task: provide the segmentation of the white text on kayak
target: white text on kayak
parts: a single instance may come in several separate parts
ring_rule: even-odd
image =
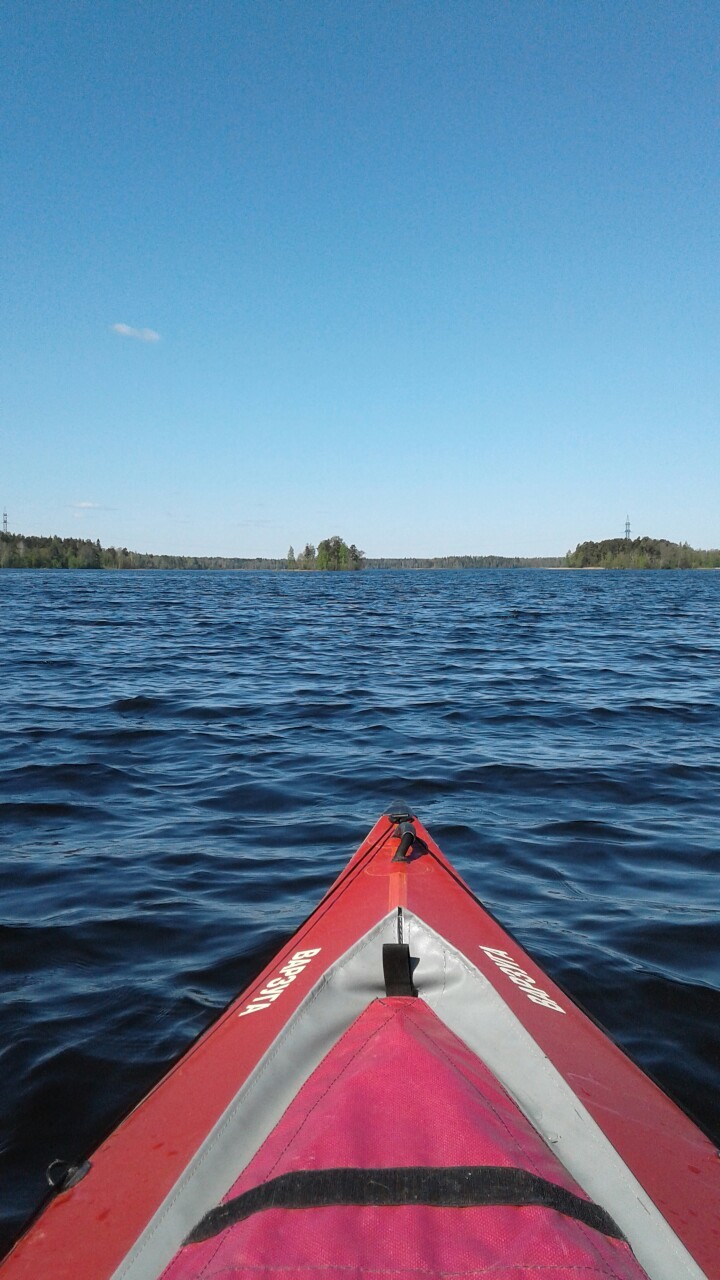
[[[561,1006],[551,998],[549,994],[537,986],[535,980],[520,967],[510,956],[506,951],[481,945],[481,950],[499,967],[514,984],[521,988],[531,1001],[546,1008],[565,1013]]]
[[[270,980],[267,984],[239,1014],[240,1017],[263,1010],[269,1007],[297,977],[307,966],[312,958],[320,952],[321,948],[298,951],[280,970],[278,976]]]

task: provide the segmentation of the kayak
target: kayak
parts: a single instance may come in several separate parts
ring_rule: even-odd
[[[353,1277],[488,1277],[492,1280],[580,1280],[607,1276],[622,1280],[720,1280],[720,1158],[710,1140],[545,973],[479,902],[411,811],[400,803],[381,817],[312,914],[268,966],[89,1158],[76,1166],[51,1165],[52,1198],[0,1265],[1,1280],[209,1280],[213,1277],[349,1280]]]

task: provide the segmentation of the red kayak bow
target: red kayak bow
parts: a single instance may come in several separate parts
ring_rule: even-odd
[[[708,1139],[545,974],[479,903],[418,821],[401,805],[380,819],[314,912],[266,969],[82,1166],[64,1172],[55,1196],[0,1266],[1,1280],[189,1280],[283,1274],[284,1280],[347,1280],[353,1276],[490,1276],[495,1280],[520,1280],[535,1272],[561,1280],[602,1275],[624,1280],[720,1280],[720,1158]]]

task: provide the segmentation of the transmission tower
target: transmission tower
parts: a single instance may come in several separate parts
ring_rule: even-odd
[[[631,539],[631,531],[630,527],[629,514],[626,518],[625,527],[625,541],[629,542]]]
[[[5,509],[3,512],[3,533],[7,533],[8,529],[7,518],[7,512]]]

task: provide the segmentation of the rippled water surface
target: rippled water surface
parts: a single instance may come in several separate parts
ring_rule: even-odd
[[[720,1135],[720,573],[608,573],[507,570],[352,574],[1,572],[3,630],[0,933],[0,1130],[4,1242],[43,1195],[44,1170],[52,1158],[84,1155],[212,1018],[309,911],[391,799],[406,798],[475,891],[538,959],[716,1138]]]

